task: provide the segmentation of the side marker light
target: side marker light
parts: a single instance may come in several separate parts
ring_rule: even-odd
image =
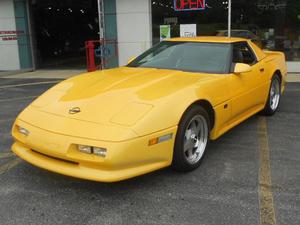
[[[162,142],[168,141],[168,140],[172,139],[173,135],[172,133],[170,134],[169,134],[159,137],[154,138],[149,140],[148,145],[150,146],[161,143]]]

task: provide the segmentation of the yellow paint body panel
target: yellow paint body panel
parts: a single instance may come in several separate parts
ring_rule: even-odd
[[[84,74],[64,81],[44,93],[21,113],[16,120],[12,132],[15,142],[12,149],[18,156],[39,167],[52,171],[70,176],[86,179],[105,182],[111,182],[123,180],[153,171],[171,165],[172,161],[174,144],[179,122],[183,114],[192,104],[204,101],[210,104],[214,112],[214,125],[211,132],[211,139],[216,139],[230,129],[257,112],[263,109],[269,93],[270,82],[275,71],[280,71],[283,79],[282,90],[284,90],[285,78],[287,72],[283,54],[276,52],[264,52],[248,41],[260,62],[252,66],[251,72],[243,74],[216,74],[194,73],[180,71],[150,68],[136,68],[124,67]],[[77,144],[98,147],[107,149],[107,156],[103,157],[82,153],[77,150]],[[230,43],[245,40],[234,38],[177,38],[170,41],[193,41]],[[149,140],[172,133],[172,139],[150,146]],[[18,132],[18,126],[29,130],[30,135],[26,136]],[[70,114],[69,109],[79,107],[82,112],[75,114]]]
[[[177,127],[170,128],[153,134],[122,142],[113,142],[93,140],[78,137],[59,134],[38,128],[19,120],[17,124],[31,131],[28,137],[21,136],[14,128],[13,133],[16,140],[11,149],[19,156],[32,164],[42,168],[62,174],[79,178],[105,182],[113,182],[123,180],[162,168],[171,165],[171,160],[172,150],[174,143],[174,138],[169,141],[148,147],[148,140],[166,133],[176,133]],[[105,158],[94,155],[86,154],[79,152],[76,147],[77,143],[95,146],[102,146],[108,149],[108,153]]]

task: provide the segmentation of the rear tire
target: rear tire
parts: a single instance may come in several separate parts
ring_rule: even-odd
[[[174,150],[173,155],[172,168],[177,171],[186,172],[191,171],[199,167],[202,161],[204,154],[209,142],[210,132],[210,123],[209,116],[206,110],[201,106],[195,105],[188,109],[184,114],[179,124],[175,142]]]
[[[266,116],[271,116],[275,114],[278,109],[281,98],[281,80],[278,74],[275,74],[272,79],[270,87],[270,89],[267,101],[265,107],[263,111]]]

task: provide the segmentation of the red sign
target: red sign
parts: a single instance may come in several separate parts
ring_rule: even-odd
[[[205,8],[205,0],[174,0],[174,9],[177,11],[183,11],[200,10],[204,10]]]
[[[20,30],[14,31],[14,30],[12,31],[0,31],[0,40],[5,41],[10,41],[17,40],[19,36],[24,35],[25,32]]]

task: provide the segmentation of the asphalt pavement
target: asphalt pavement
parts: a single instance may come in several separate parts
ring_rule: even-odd
[[[249,119],[217,140],[211,143],[200,168],[190,173],[177,173],[168,168],[129,180],[117,183],[107,184],[76,179],[60,175],[37,168],[18,158],[10,152],[10,147],[13,141],[10,135],[11,126],[18,113],[40,94],[60,80],[54,79],[19,79],[0,78],[0,225],[25,224],[47,225],[53,224],[92,225],[96,224],[107,225],[133,225],[138,224],[177,225],[250,225],[263,224],[262,221],[270,219],[270,224],[285,225],[300,225],[300,87],[300,83],[289,83],[278,112],[275,116],[266,118],[258,114]]]

